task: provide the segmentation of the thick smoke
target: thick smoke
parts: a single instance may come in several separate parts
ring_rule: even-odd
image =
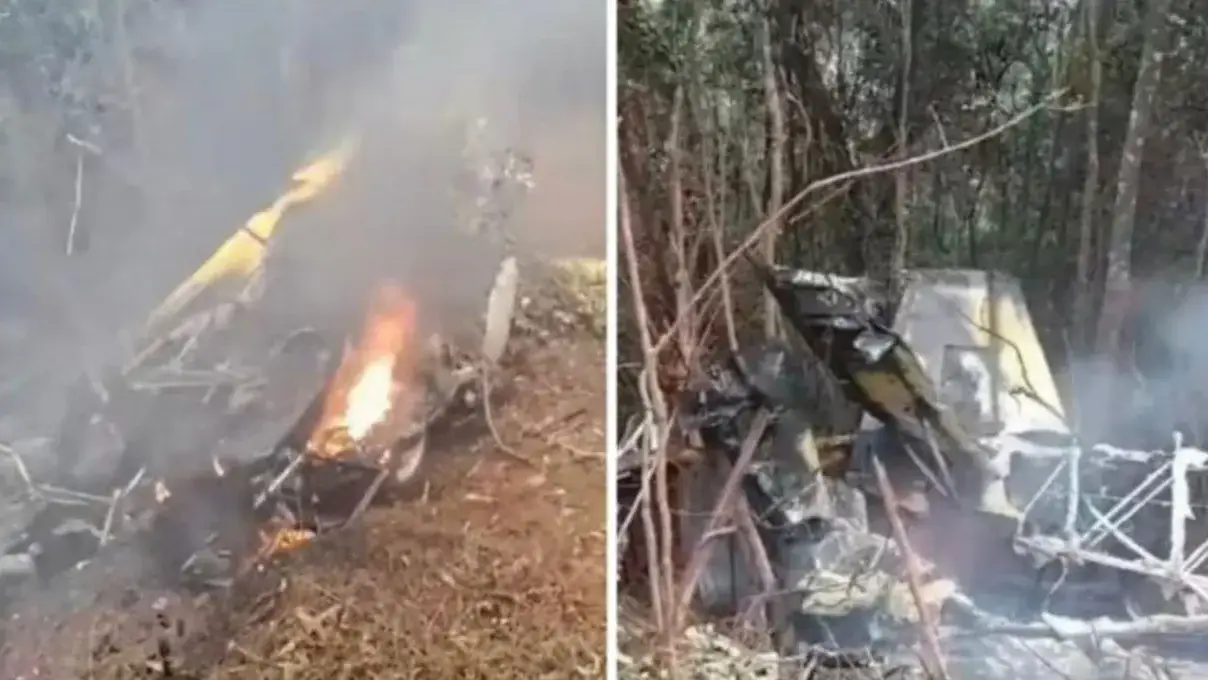
[[[301,232],[292,253],[315,272],[307,293],[317,315],[330,306],[357,306],[360,287],[375,276],[401,274],[420,296],[467,308],[491,275],[488,253],[473,252],[449,234],[458,227],[450,183],[461,160],[467,123],[486,118],[492,139],[533,157],[536,187],[516,220],[520,247],[531,253],[602,256],[604,243],[606,4],[581,0],[517,0],[513,2],[414,0],[268,0],[257,2],[218,0],[199,3],[155,3],[159,9],[129,26],[139,96],[138,129],[100,136],[123,142],[86,155],[78,253],[66,257],[62,238],[73,201],[60,188],[74,176],[75,147],[65,143],[65,171],[46,178],[61,200],[37,210],[9,211],[26,226],[4,226],[5,246],[0,253],[0,310],[8,320],[0,333],[0,356],[15,367],[3,395],[0,439],[46,433],[56,425],[66,384],[129,353],[127,338],[157,303],[241,223],[281,194],[293,169],[350,134],[360,139],[360,153],[335,192],[285,218],[284,232]],[[98,59],[95,80],[121,71]],[[87,140],[87,128],[64,131]]]
[[[1138,293],[1121,334],[1121,350],[1113,357],[1080,358],[1072,362],[1069,369],[1072,395],[1080,433],[1089,443],[1106,442],[1119,446],[1143,449],[1171,448],[1176,431],[1181,434],[1185,443],[1206,447],[1208,431],[1208,344],[1204,343],[1208,327],[1208,290],[1203,285],[1179,286],[1161,282],[1137,283]]]

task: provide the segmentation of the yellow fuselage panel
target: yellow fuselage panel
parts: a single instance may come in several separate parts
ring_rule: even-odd
[[[1001,383],[994,392],[1012,403],[1010,418],[1019,422],[1004,424],[1025,429],[1036,427],[1061,430],[1065,428],[1064,412],[1058,390],[1017,280],[1006,275],[970,270],[924,270],[911,273],[894,326],[916,353],[932,384],[941,385],[944,354],[951,348],[970,348],[985,352],[994,364],[989,368],[997,373],[996,378]]]
[[[284,216],[291,207],[310,201],[325,191],[344,170],[351,156],[353,144],[345,143],[295,172],[292,177],[293,185],[266,209],[254,215],[230,237],[190,276],[171,293],[152,313],[147,325],[152,326],[177,314],[204,291],[221,281],[233,279],[246,279],[259,269],[265,255],[267,243],[279,227]]]

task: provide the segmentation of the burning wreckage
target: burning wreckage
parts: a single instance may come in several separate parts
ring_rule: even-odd
[[[1169,451],[1135,451],[1079,442],[1066,420],[1057,389],[1016,281],[1000,273],[954,270],[914,271],[908,275],[891,322],[889,299],[866,280],[756,265],[794,334],[792,341],[749,348],[709,371],[707,385],[685,397],[679,425],[697,434],[707,454],[675,467],[671,494],[682,513],[674,526],[679,556],[710,548],[697,585],[697,604],[713,614],[770,623],[781,663],[838,667],[885,665],[895,659],[939,677],[1096,677],[1109,662],[1133,669],[1122,677],[1161,677],[1177,657],[1204,670],[1203,658],[1187,658],[1186,640],[1208,635],[1208,454],[1173,437]],[[731,470],[741,468],[740,493],[755,521],[757,548],[717,525],[711,514]],[[640,494],[635,451],[620,451],[622,522]],[[641,578],[642,533],[630,527],[622,572]],[[1138,664],[1139,641],[1163,660],[1161,666]],[[903,656],[919,640],[920,656]]]
[[[295,294],[309,274],[289,254],[289,241],[269,240],[287,210],[320,194],[345,169],[350,149],[339,149],[296,174],[290,191],[241,229],[152,315],[135,358],[106,376],[81,380],[57,439],[57,479],[35,480],[15,452],[30,496],[28,520],[0,547],[1,675],[5,677],[79,677],[63,667],[63,650],[48,649],[47,637],[65,638],[72,646],[96,631],[94,623],[72,625],[72,618],[107,610],[139,611],[161,623],[147,629],[118,625],[127,639],[89,639],[89,668],[102,657],[131,654],[122,644],[137,647],[133,663],[156,677],[175,677],[168,638],[196,613],[187,596],[229,591],[244,576],[258,572],[267,559],[355,521],[373,502],[392,497],[420,473],[430,435],[489,403],[488,374],[508,344],[518,286],[517,260],[504,252],[497,273],[487,272],[486,316],[469,333],[481,340],[472,347],[457,344],[430,320],[402,284],[373,284],[367,315],[362,304],[323,326],[310,326]],[[484,227],[503,229],[505,193],[532,186],[525,165],[509,153],[497,176],[482,172],[484,194],[470,240],[482,243]],[[359,319],[364,326],[349,338]]]

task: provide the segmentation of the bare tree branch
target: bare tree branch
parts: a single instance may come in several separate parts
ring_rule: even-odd
[[[755,227],[750,234],[706,279],[697,289],[691,304],[696,305],[703,296],[720,278],[721,274],[752,248],[761,241],[766,231],[807,198],[826,189],[837,189],[823,199],[823,203],[843,193],[843,185],[849,182],[930,162],[943,157],[978,145],[1005,133],[1041,111],[1053,109],[1063,92],[1058,91],[1039,103],[1025,110],[1001,124],[983,133],[953,145],[904,159],[877,164],[829,176],[812,182],[788,201],[774,214],[770,215]],[[654,351],[660,352],[683,321],[683,316],[676,318],[654,345]]]

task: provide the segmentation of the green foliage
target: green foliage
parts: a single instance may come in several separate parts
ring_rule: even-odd
[[[764,6],[773,19],[777,73],[786,94],[788,197],[822,176],[882,161],[895,152],[899,84],[903,77],[902,8],[912,6],[913,65],[908,80],[912,155],[976,136],[1064,89],[1063,108],[1042,111],[990,141],[910,169],[908,176],[909,264],[993,268],[1014,272],[1026,281],[1040,324],[1058,328],[1069,320],[1087,157],[1085,104],[1093,97],[1082,13],[1086,0],[981,0],[966,3],[926,0],[905,3],[771,0],[767,3],[666,0],[629,4],[621,36],[623,87],[643,101],[655,130],[648,156],[658,178],[668,178],[664,141],[671,99],[678,86],[713,120],[721,108],[734,124],[719,130],[694,128],[686,139],[684,181],[692,193],[686,209],[691,223],[704,224],[701,157],[716,161],[720,148],[734,166],[711,177],[712,187],[725,186],[727,247],[733,248],[764,215],[768,144],[760,38]],[[1208,207],[1208,93],[1200,84],[1208,54],[1208,14],[1191,1],[1177,2],[1169,21],[1171,40],[1140,186],[1133,265],[1137,271],[1189,270]],[[1099,185],[1093,201],[1093,264],[1100,273],[1121,154],[1143,40],[1139,27],[1146,4],[1139,0],[1103,0],[1102,90],[1099,94]],[[804,265],[833,267],[862,262],[872,234],[893,226],[897,220],[892,176],[867,177],[830,202],[791,216],[778,250],[782,259]],[[646,194],[656,219],[666,220],[665,197],[649,185],[634,190]]]

